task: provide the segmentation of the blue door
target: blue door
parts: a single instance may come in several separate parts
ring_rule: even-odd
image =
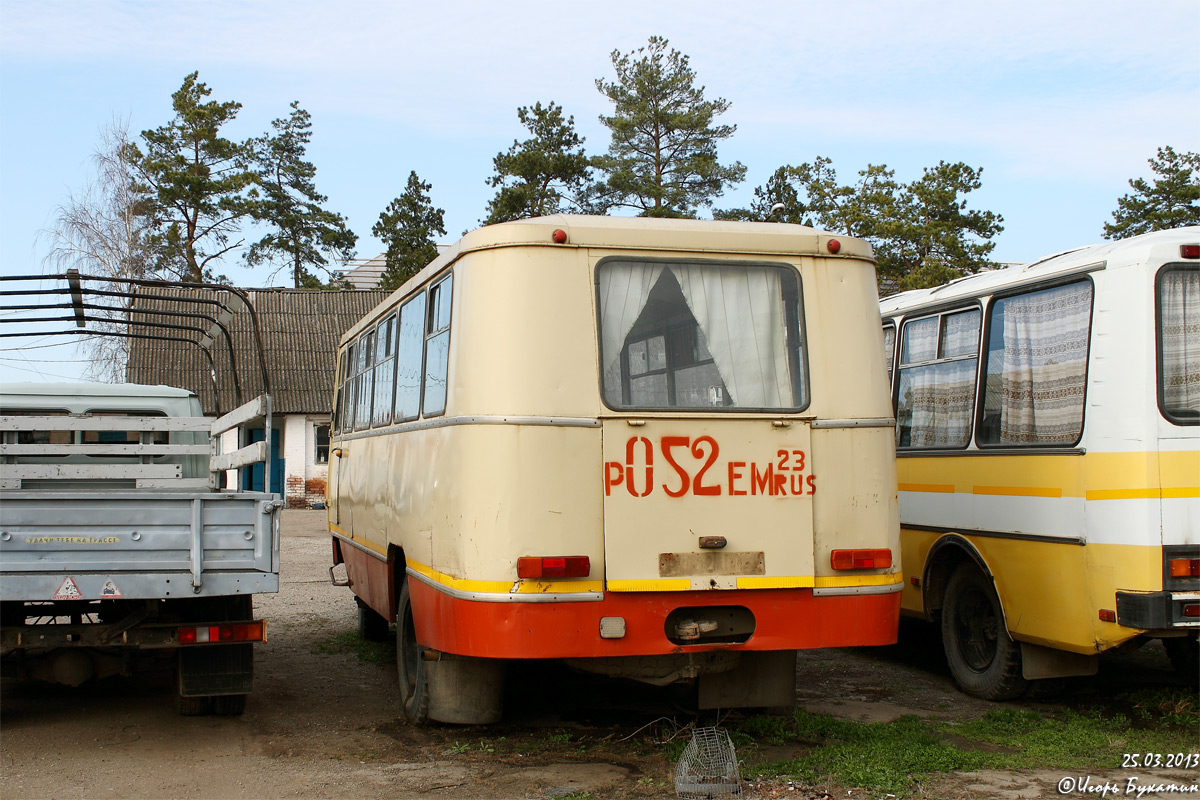
[[[280,432],[274,428],[271,443],[271,460],[272,464],[271,481],[272,491],[282,495],[285,472],[284,461],[280,456]],[[242,472],[242,489],[248,491],[265,491],[263,478],[264,474],[264,464],[258,462]],[[250,443],[262,441],[266,435],[263,428],[249,430]]]

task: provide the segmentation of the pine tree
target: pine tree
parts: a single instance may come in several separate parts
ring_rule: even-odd
[[[220,259],[242,243],[234,238],[238,233],[241,219],[249,213],[247,193],[255,179],[244,163],[245,145],[219,136],[220,128],[235,118],[241,107],[241,103],[204,101],[212,92],[193,71],[172,96],[175,118],[168,124],[141,134],[145,150],[131,143],[125,157],[136,172],[139,190],[151,196],[147,215],[154,220],[154,230],[146,241],[154,254],[153,271],[195,283],[213,279],[213,269]]]
[[[500,189],[488,205],[488,213],[483,225],[518,219],[541,216],[580,209],[579,196],[586,188],[589,171],[589,161],[583,150],[584,139],[575,132],[573,117],[563,118],[562,107],[551,102],[544,108],[539,101],[532,108],[520,107],[517,112],[519,120],[533,135],[523,142],[514,141],[507,153],[498,153],[494,159],[495,174],[487,180],[488,185]]]
[[[265,263],[274,263],[289,270],[295,287],[335,287],[344,285],[341,274],[329,266],[331,260],[345,261],[353,257],[357,236],[346,227],[346,218],[322,207],[328,198],[318,192],[315,186],[316,167],[304,157],[311,138],[311,117],[297,102],[292,102],[290,116],[271,122],[276,133],[251,140],[250,153],[261,194],[251,206],[251,214],[255,220],[266,223],[271,229],[264,237],[250,246],[243,256],[250,267]],[[325,273],[330,282],[325,283],[312,273],[314,269]]]
[[[1200,224],[1200,153],[1189,152],[1177,153],[1171,146],[1157,149],[1157,158],[1148,161],[1156,177],[1151,183],[1142,178],[1132,179],[1128,183],[1135,191],[1118,199],[1118,209],[1112,213],[1113,223],[1104,223],[1103,234],[1105,239],[1120,239],[1143,233]]]
[[[704,100],[704,87],[695,85],[696,76],[687,56],[669,47],[666,38],[651,37],[647,46],[625,55],[615,50],[610,54],[617,78],[612,83],[598,78],[595,86],[614,103],[614,115],[599,117],[612,136],[608,154],[593,159],[593,165],[606,176],[589,191],[590,206],[599,212],[615,206],[633,208],[648,216],[694,217],[698,206],[709,206],[729,186],[743,180],[746,168],[739,163],[720,165],[717,156],[717,143],[732,136],[737,126],[714,124],[714,120],[730,108],[726,99]]]
[[[437,257],[434,235],[442,236],[446,234],[443,209],[434,207],[427,193],[431,188],[431,184],[422,182],[413,170],[408,179],[405,191],[382,212],[372,230],[373,235],[382,240],[386,245],[385,262],[380,288],[393,290],[397,288]]]

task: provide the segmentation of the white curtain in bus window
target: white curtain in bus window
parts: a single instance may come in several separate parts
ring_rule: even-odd
[[[980,444],[1019,445],[1069,445],[1076,442],[1082,432],[1092,294],[1092,282],[1086,281],[997,300],[990,310],[989,340],[984,395],[984,408],[978,436]]]
[[[395,318],[393,314],[378,326],[377,332],[375,365],[373,369],[374,375],[374,395],[372,425],[377,426],[390,424],[392,419],[393,397],[392,399],[395,347]]]
[[[980,315],[978,309],[926,318],[905,324],[902,333],[901,361],[897,397],[897,442],[900,447],[929,448],[964,448],[970,439],[971,419],[974,406]]]
[[[1174,269],[1162,273],[1160,280],[1160,306],[1159,331],[1162,365],[1160,377],[1163,411],[1177,421],[1196,421],[1200,416],[1200,269]]]
[[[452,278],[448,277],[439,284],[431,289],[428,317],[428,333],[426,343],[423,412],[424,416],[433,416],[443,413],[446,408],[451,304],[452,290]]]
[[[797,408],[804,405],[798,283],[795,272],[781,268],[614,261],[604,263],[598,272],[604,395],[610,406],[644,408]]]
[[[398,421],[415,419],[419,415],[421,383],[423,372],[423,353],[425,322],[426,296],[423,292],[408,301],[401,309],[395,372],[396,376],[395,384],[394,419]]]

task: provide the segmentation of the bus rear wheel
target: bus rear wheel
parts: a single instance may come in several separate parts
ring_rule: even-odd
[[[410,599],[409,582],[405,579],[398,600],[396,641],[399,682],[402,709],[405,717],[411,724],[424,725],[429,721],[429,699],[427,671],[421,646],[417,643]]]
[[[365,641],[379,642],[387,640],[389,633],[389,621],[365,604],[360,598],[356,597],[358,617],[358,636]]]
[[[1162,642],[1169,658],[1177,674],[1186,682],[1195,685],[1200,681],[1200,643],[1196,634],[1187,636],[1170,638],[1163,638]]]
[[[1006,629],[1000,603],[991,580],[972,564],[961,564],[952,575],[947,585],[941,620],[943,642],[948,664],[956,684],[966,693],[988,700],[1011,700],[1026,692],[1029,683],[1022,676],[1021,652],[1018,644],[1012,640]]]

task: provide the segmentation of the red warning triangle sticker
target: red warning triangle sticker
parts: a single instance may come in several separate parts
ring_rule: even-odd
[[[118,598],[122,597],[122,593],[112,580],[108,580],[101,589],[100,596],[103,598]]]
[[[69,600],[82,599],[82,595],[77,585],[72,577],[68,576],[63,580],[58,589],[51,599],[56,600]]]

